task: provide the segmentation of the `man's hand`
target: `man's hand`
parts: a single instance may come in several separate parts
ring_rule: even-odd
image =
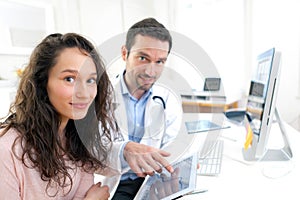
[[[130,167],[139,177],[145,177],[146,175],[150,175],[152,176],[155,172],[161,173],[162,171],[162,167],[166,168],[170,173],[174,173],[174,169],[164,157],[170,156],[170,153],[167,152],[153,147],[133,142],[128,142],[125,147],[124,150],[124,156]]]

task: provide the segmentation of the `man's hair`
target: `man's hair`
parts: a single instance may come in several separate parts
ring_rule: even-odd
[[[161,41],[167,41],[169,44],[169,48],[168,53],[170,53],[172,46],[172,38],[169,32],[165,27],[163,24],[159,23],[156,19],[152,18],[146,18],[136,23],[132,26],[129,29],[127,33],[126,40],[126,48],[129,54],[130,51],[135,42],[135,39],[136,35],[148,36],[157,39]]]

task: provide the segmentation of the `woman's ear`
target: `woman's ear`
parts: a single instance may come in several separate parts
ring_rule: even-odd
[[[121,52],[122,58],[125,62],[127,58],[127,50],[124,44],[121,48]]]

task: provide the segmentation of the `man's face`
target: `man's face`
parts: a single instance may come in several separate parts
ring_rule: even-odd
[[[126,66],[125,81],[130,92],[134,97],[136,94],[142,94],[150,88],[160,76],[163,70],[168,55],[169,45],[168,41],[161,41],[157,39],[147,36],[137,35],[135,38],[135,42],[130,51],[128,56],[128,50],[123,46],[122,49],[122,57],[125,62],[126,60]]]

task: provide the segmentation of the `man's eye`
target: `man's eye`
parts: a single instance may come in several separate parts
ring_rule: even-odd
[[[139,60],[142,61],[146,60],[146,58],[142,56],[141,57],[140,55]]]
[[[63,79],[66,81],[72,83],[76,80],[75,79],[74,77],[67,77]]]
[[[160,65],[165,63],[163,62],[165,61],[157,61],[156,63]]]

